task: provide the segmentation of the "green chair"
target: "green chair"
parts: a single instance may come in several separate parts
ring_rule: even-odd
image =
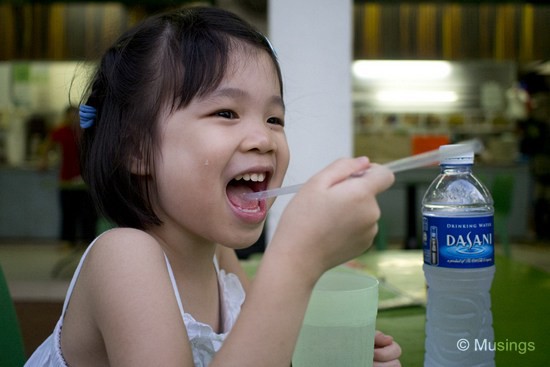
[[[493,197],[495,213],[494,217],[495,233],[503,245],[504,254],[508,257],[510,257],[511,253],[508,229],[508,219],[512,207],[514,184],[514,177],[511,175],[497,175],[494,180],[491,186],[491,192]]]
[[[13,302],[1,266],[0,269],[0,366],[5,367],[21,367],[25,363],[26,359],[21,331]]]

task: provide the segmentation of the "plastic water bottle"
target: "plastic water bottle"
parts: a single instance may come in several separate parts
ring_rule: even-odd
[[[444,156],[449,145],[440,147],[441,161],[441,171],[427,190],[422,202],[424,271],[428,288],[425,354],[424,367],[476,367],[494,366],[494,353],[495,347],[491,307],[490,290],[495,269],[494,262],[494,235],[493,220],[494,210],[492,197],[486,187],[472,174],[474,156],[473,152],[459,156]]]

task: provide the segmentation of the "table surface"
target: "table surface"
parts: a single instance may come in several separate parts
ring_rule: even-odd
[[[494,330],[496,342],[532,342],[535,346],[535,351],[520,353],[517,348],[513,350],[495,352],[496,366],[546,366],[550,357],[550,340],[547,336],[550,325],[550,321],[547,315],[550,307],[550,274],[509,258],[496,256],[496,272],[491,291]],[[406,251],[383,251],[367,253],[354,261],[364,264],[367,269],[381,278],[381,284],[385,281],[405,293],[425,301],[425,283],[422,270],[422,252],[418,250]],[[380,310],[377,320],[377,328],[395,337],[402,347],[403,351],[402,364],[406,366],[423,366],[424,346],[425,309],[424,305]]]
[[[550,328],[550,319],[547,315],[550,308],[550,274],[509,258],[496,256],[496,271],[491,292],[495,341],[505,343],[534,343],[535,350],[522,353],[516,348],[510,347],[509,350],[495,352],[496,366],[545,366],[550,359],[550,340],[547,336],[547,332]],[[425,284],[422,268],[422,250],[387,250],[385,251],[370,251],[346,264],[350,268],[377,276],[380,282],[380,298],[377,328],[394,337],[402,347],[403,352],[401,360],[402,365],[408,367],[423,366],[425,329],[425,303],[426,297]],[[250,275],[254,272],[258,259],[242,262]]]

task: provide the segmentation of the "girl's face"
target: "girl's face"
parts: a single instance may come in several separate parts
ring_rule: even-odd
[[[157,191],[153,199],[155,211],[163,223],[163,231],[169,230],[172,234],[181,233],[195,241],[208,241],[235,248],[246,247],[255,241],[260,234],[268,211],[274,200],[247,201],[242,198],[243,193],[281,186],[289,161],[289,151],[284,130],[284,109],[278,77],[272,61],[267,53],[241,45],[232,53],[225,77],[218,87],[211,93],[203,97],[197,97],[186,107],[176,111],[160,122],[160,151],[155,160],[154,178]]]

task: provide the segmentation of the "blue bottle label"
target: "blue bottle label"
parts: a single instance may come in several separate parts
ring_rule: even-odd
[[[423,241],[424,263],[428,265],[451,268],[475,268],[486,267],[494,265],[494,238],[493,215],[478,217],[445,217],[423,216]]]

